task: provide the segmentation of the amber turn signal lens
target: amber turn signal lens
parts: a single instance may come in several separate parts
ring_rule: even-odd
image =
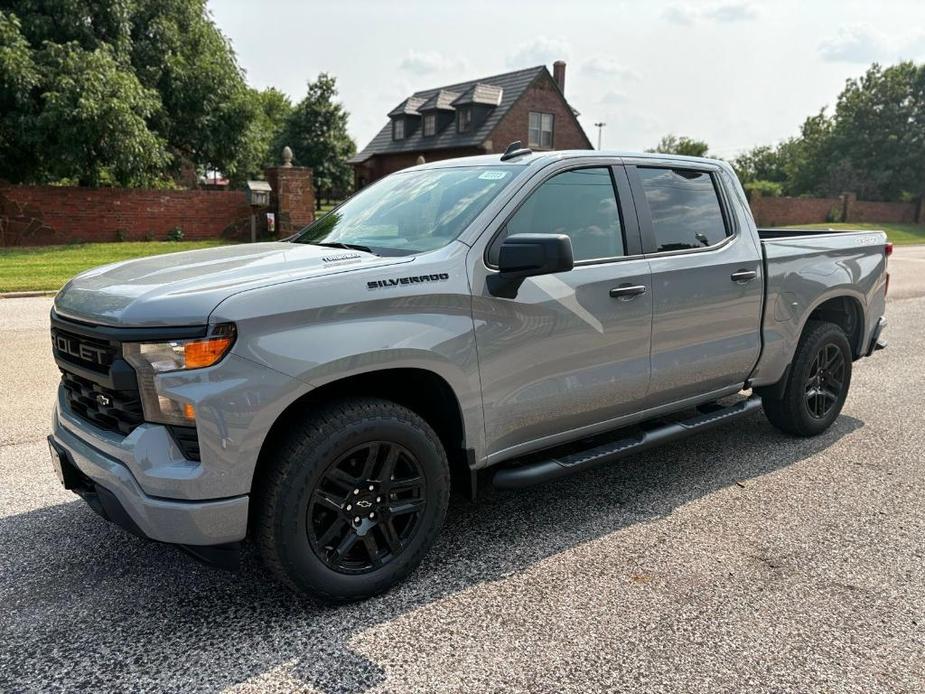
[[[233,337],[216,337],[207,340],[189,342],[184,345],[184,358],[185,368],[190,369],[206,367],[217,363],[226,353],[234,341]]]
[[[189,403],[185,403],[183,406],[183,412],[185,417],[190,420],[195,420],[196,416],[195,408]]]

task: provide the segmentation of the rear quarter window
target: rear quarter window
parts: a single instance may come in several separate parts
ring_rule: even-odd
[[[680,169],[639,167],[637,170],[651,215],[657,252],[697,249],[715,245],[723,241],[729,234],[713,177],[709,172]]]

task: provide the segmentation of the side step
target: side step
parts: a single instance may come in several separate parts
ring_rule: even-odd
[[[498,469],[493,478],[493,484],[496,488],[507,489],[520,488],[552,480],[595,467],[656,446],[687,437],[749,414],[761,406],[761,397],[755,395],[731,405],[682,421],[665,424],[630,437],[607,443],[564,456],[506,468]]]

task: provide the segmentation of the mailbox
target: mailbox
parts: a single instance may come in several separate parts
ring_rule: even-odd
[[[270,184],[265,181],[253,180],[249,180],[246,184],[246,199],[249,206],[254,207],[267,207],[270,203],[270,198],[271,188]]]

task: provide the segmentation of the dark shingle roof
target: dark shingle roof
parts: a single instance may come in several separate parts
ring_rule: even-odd
[[[454,124],[450,124],[434,136],[424,137],[420,128],[403,140],[393,141],[391,123],[387,123],[364,149],[348,161],[352,163],[361,163],[376,154],[479,146],[485,141],[510,108],[536,78],[547,70],[544,65],[521,70],[416,92],[397,108],[401,108],[411,99],[420,98],[421,102],[415,105],[415,113],[426,103],[441,92],[454,92],[458,98],[470,91],[479,93],[479,99],[490,98],[495,91],[486,87],[497,88],[500,92],[493,103],[498,104],[478,127],[467,133],[458,133]],[[400,113],[396,108],[391,115]]]
[[[451,103],[461,95],[457,92],[453,92],[445,89],[441,89],[436,92],[417,108],[420,113],[429,110],[446,110],[451,111],[456,110]]]
[[[416,116],[420,115],[418,108],[427,100],[425,99],[412,96],[403,101],[388,113],[389,116],[402,115],[412,115]]]
[[[503,88],[494,85],[478,82],[465,91],[463,94],[453,101],[453,106],[458,106],[466,104],[482,104],[492,106],[499,106],[503,95]]]

